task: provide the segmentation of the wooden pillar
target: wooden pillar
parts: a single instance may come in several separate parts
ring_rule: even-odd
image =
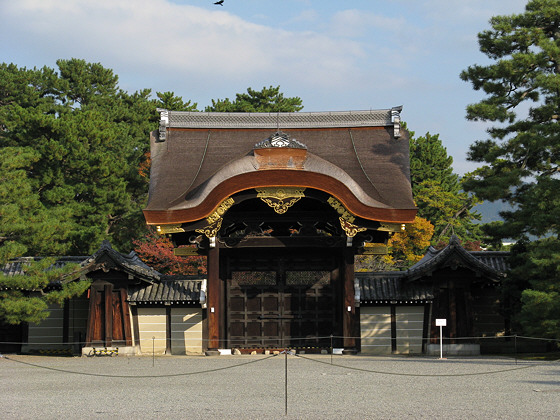
[[[397,354],[397,333],[396,312],[396,305],[391,303],[390,307],[391,327],[391,353],[395,354],[396,352]]]
[[[457,300],[454,280],[450,280],[448,284],[448,291],[449,295],[448,299],[449,311],[449,317],[448,324],[449,330],[450,344],[454,344],[457,342],[453,338],[457,337]]]
[[[207,259],[207,273],[208,277],[207,288],[207,305],[208,327],[208,350],[216,350],[221,347],[221,339],[223,338],[220,333],[220,325],[222,320],[221,283],[219,269],[220,265],[219,256],[219,247],[210,248]]]
[[[123,324],[125,345],[130,347],[132,344],[132,340],[131,321],[130,317],[131,317],[129,305],[127,301],[127,292],[125,288],[121,287],[120,291],[120,295],[121,303]]]
[[[89,303],[88,324],[86,336],[86,346],[101,345],[98,341],[102,335],[103,325],[103,314],[101,311],[101,307],[102,293],[93,285],[91,285],[89,293]]]
[[[345,354],[356,354],[356,339],[354,335],[355,331],[356,319],[355,296],[354,279],[354,249],[349,247],[344,249],[343,254],[343,265],[342,269],[343,277],[342,293],[343,297],[343,309],[342,314],[343,336],[344,336],[343,345]]]
[[[105,346],[112,346],[113,332],[113,284],[106,284],[104,288],[105,294]]]
[[[166,311],[166,354],[172,354],[172,341],[171,343],[172,337],[171,306],[167,306],[165,307]]]

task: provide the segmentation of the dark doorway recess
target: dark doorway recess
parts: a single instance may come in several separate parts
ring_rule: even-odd
[[[296,253],[285,250],[269,250],[265,252],[256,249],[250,257],[233,252],[226,256],[226,267],[227,335],[230,347],[245,349],[304,348],[315,349],[331,347],[331,335],[340,336],[341,332],[339,292],[340,284],[338,265],[340,258],[336,251]]]

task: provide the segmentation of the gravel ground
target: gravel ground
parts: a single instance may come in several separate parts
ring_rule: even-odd
[[[8,355],[0,359],[0,377],[2,388],[0,415],[2,419],[118,418],[129,419],[205,419],[224,418],[247,419],[291,418],[304,419],[353,418],[357,419],[434,418],[457,419],[560,419],[560,362],[535,362],[519,361],[517,365],[513,359],[480,357],[441,360],[425,357],[394,357],[332,356],[319,355],[266,357],[262,355],[253,356],[183,357],[102,357],[82,358]],[[287,366],[287,417],[285,413],[286,362]]]

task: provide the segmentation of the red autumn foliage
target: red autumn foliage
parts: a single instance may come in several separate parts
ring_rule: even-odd
[[[141,239],[133,241],[135,247],[135,251],[144,262],[162,274],[171,275],[187,275],[206,274],[206,258],[202,256],[193,256],[181,257],[173,255],[173,245],[169,238],[163,236],[152,230]]]

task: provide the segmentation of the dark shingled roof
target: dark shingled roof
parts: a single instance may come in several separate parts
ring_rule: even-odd
[[[101,245],[100,249],[96,253],[89,257],[81,263],[82,269],[81,274],[83,274],[100,269],[109,269],[113,268],[131,275],[135,277],[151,283],[160,279],[163,276],[158,272],[144,263],[133,250],[128,254],[123,254],[113,249],[109,242],[105,240]]]
[[[461,246],[459,238],[454,235],[450,238],[449,244],[444,248],[440,250],[430,247],[423,258],[417,263],[407,270],[407,280],[410,281],[424,276],[431,275],[433,270],[446,264],[453,266],[462,266],[467,267],[482,274],[491,279],[497,280],[502,276],[507,268],[506,261],[510,253],[490,252],[486,254],[484,251],[478,252],[470,252],[466,250]]]
[[[195,279],[189,278],[187,279],[174,277],[168,278],[160,282],[147,285],[138,285],[129,287],[128,294],[128,300],[130,304],[139,304],[143,303],[160,304],[183,303],[193,303],[197,304],[204,299],[204,292],[201,292],[204,279]]]
[[[284,186],[314,188],[335,196],[354,214],[372,220],[403,222],[413,221],[416,211],[410,187],[408,133],[401,129],[399,138],[395,137],[395,123],[392,119],[392,109],[387,110],[328,113],[209,113],[169,111],[160,134],[153,133],[151,141],[151,164],[149,201],[144,213],[149,224],[157,224],[191,222],[206,217],[226,198],[240,191],[269,186],[273,187]],[[255,146],[273,134],[278,127],[292,138],[306,146],[307,154],[302,167],[260,168],[254,153]]]

